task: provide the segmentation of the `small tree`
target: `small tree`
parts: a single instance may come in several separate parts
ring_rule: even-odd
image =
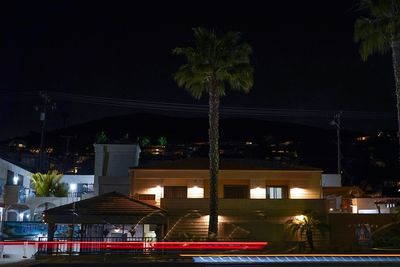
[[[141,137],[139,139],[139,143],[141,147],[146,147],[151,145],[151,142],[150,137],[146,136]]]
[[[41,197],[66,197],[68,193],[64,183],[61,182],[63,174],[60,173],[56,170],[52,170],[44,174],[40,173],[36,173],[32,175],[32,186],[36,192],[36,196]]]
[[[319,232],[324,235],[328,228],[327,224],[323,222],[319,216],[315,212],[310,210],[306,210],[302,215],[295,216],[295,217],[287,221],[286,223],[292,235],[297,236],[301,239],[305,233],[306,239],[309,246],[311,250],[314,250],[314,243],[313,236],[315,230]]]
[[[129,133],[124,134],[120,139],[120,142],[123,143],[128,143],[130,142],[130,138]]]
[[[166,146],[168,142],[167,143],[167,138],[164,136],[162,136],[157,139],[159,140],[157,140],[159,145],[162,146]]]
[[[105,132],[103,131],[100,132],[96,134],[95,142],[98,144],[104,144],[108,142],[109,140]]]

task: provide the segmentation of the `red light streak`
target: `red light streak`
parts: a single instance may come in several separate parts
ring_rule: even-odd
[[[104,249],[113,250],[129,250],[142,249],[165,250],[258,250],[264,248],[267,244],[267,242],[108,242],[104,241],[100,242],[90,241],[45,241],[41,242],[33,241],[8,241],[0,242],[3,245],[30,245],[45,246],[50,248],[54,247],[65,246],[69,247],[78,246],[83,249],[88,248]]]

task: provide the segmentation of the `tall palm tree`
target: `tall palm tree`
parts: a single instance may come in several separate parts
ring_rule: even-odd
[[[217,35],[215,32],[207,30],[203,28],[194,28],[194,45],[191,47],[179,48],[175,48],[173,52],[178,55],[182,55],[186,57],[187,63],[181,66],[174,76],[178,86],[183,87],[191,93],[193,97],[198,99],[207,93],[209,97],[209,170],[210,178],[210,207],[209,230],[208,235],[210,239],[216,239],[218,231],[218,192],[217,187],[218,183],[219,161],[219,105],[220,97],[225,95],[226,88],[249,92],[253,85],[253,70],[249,58],[252,52],[251,46],[246,43],[241,42],[240,34],[236,32],[229,32],[222,36]]]
[[[400,163],[400,0],[361,0],[361,7],[368,10],[370,16],[366,17],[360,17],[355,23],[355,31],[354,35],[355,41],[360,43],[360,53],[363,60],[367,60],[369,56],[376,52],[380,53],[384,53],[391,49],[392,55],[392,60],[395,80],[397,107],[398,129],[399,155],[398,155]]]
[[[41,197],[66,197],[68,193],[65,187],[65,184],[61,182],[61,181],[63,175],[56,170],[52,170],[44,174],[40,173],[36,173],[32,175],[32,186],[36,192],[36,196]]]
[[[293,218],[288,220],[286,223],[292,235],[297,236],[301,239],[305,233],[307,242],[311,250],[314,250],[314,240],[313,238],[315,230],[321,232],[319,233],[324,234],[328,229],[328,225],[322,221],[322,220],[314,211],[310,210],[305,210],[302,215],[296,216]]]

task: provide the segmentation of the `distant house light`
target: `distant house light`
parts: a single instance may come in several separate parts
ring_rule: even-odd
[[[371,137],[367,136],[360,136],[355,139],[358,141],[365,141],[369,139]]]

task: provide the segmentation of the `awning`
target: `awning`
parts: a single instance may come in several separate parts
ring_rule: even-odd
[[[44,211],[44,221],[47,223],[72,224],[99,224],[108,223],[131,224],[143,223],[150,224],[165,224],[167,221],[166,211],[157,207],[126,196],[116,192],[112,192],[106,194],[57,207]]]

